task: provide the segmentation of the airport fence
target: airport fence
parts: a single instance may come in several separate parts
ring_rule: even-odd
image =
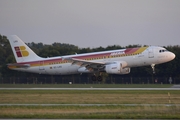
[[[84,76],[76,77],[78,76],[54,76],[36,77],[0,77],[0,84],[70,84],[68,83],[77,84],[89,84],[98,83],[115,84],[180,84],[180,78],[174,77],[175,78],[171,77],[132,77],[112,76],[114,77],[110,76],[108,77],[102,81],[101,82],[97,81],[93,81],[92,82],[91,77]]]

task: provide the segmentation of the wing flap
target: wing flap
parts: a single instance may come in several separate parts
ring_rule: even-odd
[[[101,62],[94,62],[80,59],[73,58],[67,57],[69,58],[63,58],[63,60],[68,60],[66,61],[71,62],[72,65],[79,65],[81,67],[85,67],[89,70],[97,69],[105,65],[107,63]]]

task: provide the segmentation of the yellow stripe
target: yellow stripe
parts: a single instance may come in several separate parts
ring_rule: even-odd
[[[138,49],[135,53],[136,54],[137,54],[141,53],[149,47],[142,47]]]

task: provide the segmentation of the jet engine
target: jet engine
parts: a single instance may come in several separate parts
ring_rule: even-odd
[[[78,72],[83,73],[91,73],[91,71],[90,71],[86,68],[84,67],[82,67],[78,69]]]
[[[130,68],[126,67],[127,66],[127,62],[123,61],[119,61],[112,63],[105,66],[105,71],[109,74],[126,74],[130,73]]]

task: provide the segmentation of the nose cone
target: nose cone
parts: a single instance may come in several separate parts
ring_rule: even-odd
[[[173,60],[175,58],[175,54],[171,52],[169,56],[170,60]]]

